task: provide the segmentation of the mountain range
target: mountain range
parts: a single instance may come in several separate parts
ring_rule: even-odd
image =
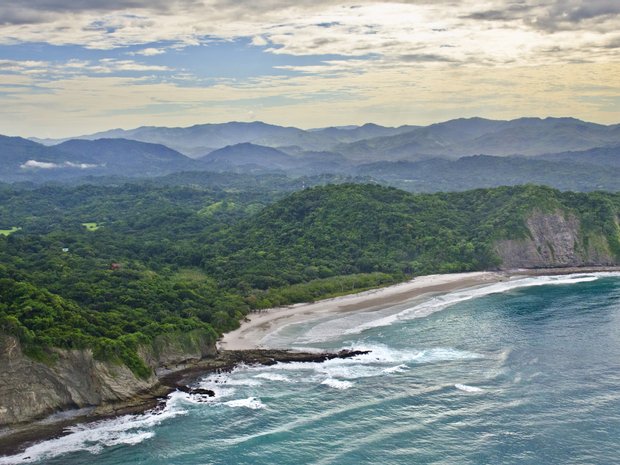
[[[339,153],[353,160],[415,160],[433,157],[455,158],[479,154],[499,156],[518,155],[532,156],[554,153],[620,145],[620,125],[604,125],[586,122],[572,118],[522,118],[509,121],[490,120],[481,118],[469,118],[452,120],[423,127],[403,126],[397,128],[368,124],[359,127],[325,128],[306,130],[290,127],[281,127],[260,122],[244,123],[237,122],[197,125],[185,128],[143,127],[130,130],[118,129],[76,137],[82,139],[121,138],[165,145],[190,157],[197,158],[222,147],[244,143],[249,143],[280,149],[288,153],[292,151],[330,151]],[[65,140],[35,140],[49,145],[55,145]]]
[[[217,149],[242,143],[251,143],[271,147],[300,147],[306,150],[324,150],[341,143],[348,143],[374,137],[397,135],[415,127],[403,126],[399,128],[392,128],[371,124],[360,126],[340,128],[333,127],[316,129],[307,131],[292,127],[284,127],[258,122],[231,122],[220,124],[204,124],[181,128],[155,127],[147,126],[129,130],[117,129],[76,137],[76,139],[94,140],[104,138],[120,138],[166,145],[191,157],[197,158]],[[35,141],[48,145],[55,145],[68,139],[34,139]]]
[[[257,122],[196,125],[184,128],[142,127],[131,130],[116,129],[66,140],[29,140],[16,137],[0,136],[0,181],[40,181],[72,179],[90,176],[157,177],[173,173],[196,171],[251,173],[281,173],[294,176],[313,175],[325,173],[376,178],[409,190],[435,190],[438,185],[447,190],[539,181],[560,188],[583,190],[616,189],[620,172],[620,125],[602,125],[569,118],[522,118],[509,121],[469,118],[422,126],[385,127],[374,124],[305,130]]]

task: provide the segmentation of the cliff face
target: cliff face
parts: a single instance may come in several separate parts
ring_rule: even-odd
[[[174,369],[193,360],[197,360],[215,353],[215,346],[199,335],[191,333],[174,342],[163,339],[155,342],[153,348],[143,348],[141,355],[156,373],[147,379],[139,379],[124,365],[94,360],[91,350],[54,350],[55,361],[49,365],[35,361],[23,354],[20,344],[13,336],[0,335],[0,427],[37,419],[58,411],[74,408],[80,408],[129,400],[138,394],[152,389],[158,385],[158,375]]]
[[[502,240],[495,242],[495,250],[502,262],[501,269],[531,268],[573,267],[584,266],[610,266],[618,263],[611,252],[606,238],[601,234],[584,234],[579,220],[575,215],[559,211],[544,213],[540,211],[534,211],[526,220],[526,225],[529,232],[529,237],[525,239]]]

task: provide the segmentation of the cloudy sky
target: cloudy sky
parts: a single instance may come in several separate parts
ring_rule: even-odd
[[[620,0],[411,0],[407,1],[269,0],[7,0],[0,3],[0,134],[59,138],[117,127],[130,128],[144,125],[185,126],[199,123],[256,120],[305,128],[373,122],[386,125],[424,124],[460,117],[481,116],[503,120],[523,116],[570,116],[607,124],[620,122]]]

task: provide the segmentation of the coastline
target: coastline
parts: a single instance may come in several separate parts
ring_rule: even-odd
[[[218,350],[247,350],[271,348],[263,345],[262,341],[269,335],[288,325],[302,323],[339,313],[362,311],[371,311],[412,300],[426,298],[434,295],[447,293],[462,289],[492,284],[521,277],[562,275],[578,273],[609,272],[620,272],[620,267],[568,267],[562,268],[514,269],[510,270],[470,272],[447,274],[424,275],[402,283],[352,294],[307,303],[303,303],[282,307],[274,307],[250,314],[241,323],[239,328],[223,335],[217,343]]]
[[[217,343],[218,350],[247,350],[265,348],[262,343],[265,337],[287,325],[301,323],[338,313],[361,311],[371,311],[415,299],[498,282],[504,281],[510,278],[510,274],[502,271],[484,271],[447,274],[438,274],[421,276],[405,282],[385,287],[313,302],[296,304],[284,307],[276,307],[253,313],[247,316],[238,329],[225,334]]]
[[[64,436],[69,433],[68,428],[76,425],[120,417],[120,416],[141,414],[153,409],[161,408],[169,395],[176,390],[191,394],[210,397],[214,395],[212,391],[197,389],[191,387],[198,378],[210,373],[229,372],[240,364],[261,365],[272,365],[276,363],[305,362],[323,362],[327,360],[351,358],[367,352],[351,350],[342,350],[338,352],[304,352],[288,350],[262,350],[230,351],[222,350],[215,356],[179,365],[174,369],[159,377],[158,383],[152,388],[139,393],[127,400],[115,402],[107,402],[100,405],[59,412],[42,419],[27,423],[22,423],[0,430],[0,458],[16,454],[32,444],[45,440]]]
[[[477,287],[530,276],[546,276],[589,273],[620,272],[620,267],[611,267],[582,267],[525,269],[428,275],[417,277],[409,281],[385,287],[318,301],[268,309],[249,315],[239,329],[225,334],[217,344],[218,356],[180,365],[161,376],[158,385],[146,392],[140,393],[130,400],[113,404],[108,403],[76,411],[61,412],[42,420],[20,425],[13,431],[0,431],[0,457],[16,453],[31,444],[67,434],[66,428],[78,424],[118,417],[125,414],[139,414],[154,408],[172,392],[191,383],[209,372],[230,370],[242,363],[270,364],[276,361],[275,353],[289,353],[284,358],[302,355],[298,352],[262,347],[261,339],[287,325],[306,322],[334,314],[361,311],[371,311],[417,299],[425,299],[459,290]],[[306,354],[308,361],[324,354]],[[266,361],[257,358],[267,355]]]

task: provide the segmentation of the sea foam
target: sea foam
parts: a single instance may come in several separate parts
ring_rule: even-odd
[[[290,378],[286,376],[279,374],[266,372],[268,373],[261,373],[254,376],[254,378],[267,379],[265,380],[275,381],[290,382]]]
[[[165,406],[161,409],[155,409],[140,415],[125,415],[109,420],[105,420],[73,426],[66,429],[69,433],[64,436],[35,444],[29,447],[22,453],[12,456],[0,457],[0,465],[16,465],[37,462],[41,462],[66,454],[81,451],[85,451],[95,454],[102,452],[105,448],[122,444],[127,445],[135,445],[151,438],[156,434],[152,431],[154,427],[167,420],[188,413],[181,406],[183,398],[187,397],[184,393],[176,392],[171,394]]]
[[[455,388],[462,391],[470,393],[476,393],[485,392],[482,388],[471,386],[464,384],[462,384],[458,383],[454,385]]]
[[[249,397],[249,398],[233,400],[222,403],[228,407],[237,408],[241,407],[256,410],[265,408],[265,405],[257,398],[253,397]]]
[[[320,384],[325,385],[335,389],[341,390],[345,390],[351,388],[353,385],[353,383],[349,381],[345,381],[339,380],[332,378],[327,378]]]

